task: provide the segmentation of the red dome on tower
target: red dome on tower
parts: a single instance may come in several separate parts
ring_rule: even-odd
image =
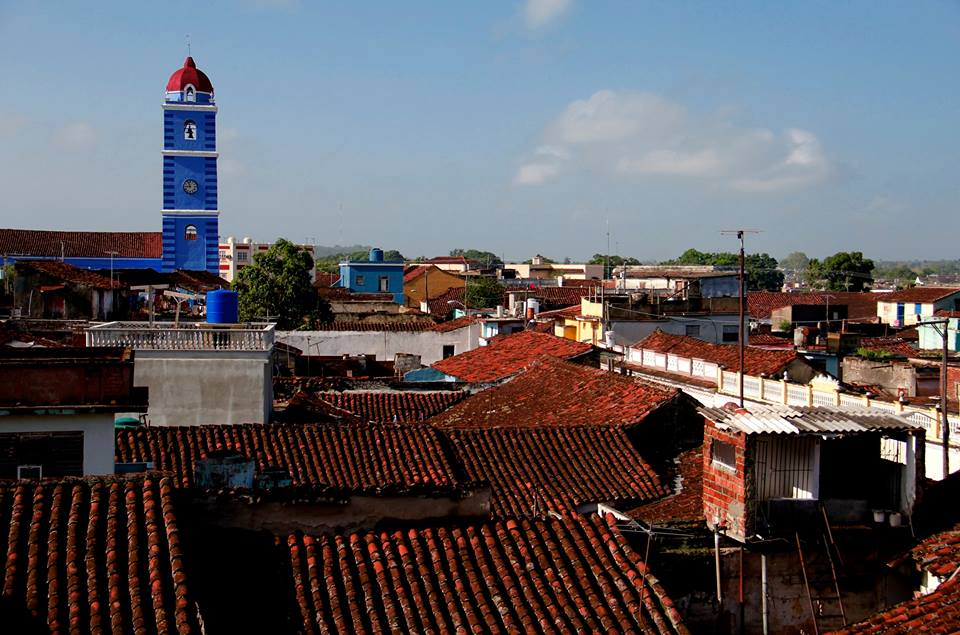
[[[183,67],[172,74],[168,82],[166,89],[167,92],[175,92],[184,90],[188,85],[192,85],[196,91],[201,92],[213,93],[213,87],[208,77],[201,71],[197,69],[193,58],[188,56],[185,60]]]

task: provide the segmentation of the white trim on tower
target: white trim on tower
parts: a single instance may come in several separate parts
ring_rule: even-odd
[[[169,150],[165,149],[160,151],[166,156],[193,156],[215,158],[219,157],[219,153],[215,151],[205,151],[183,150]]]

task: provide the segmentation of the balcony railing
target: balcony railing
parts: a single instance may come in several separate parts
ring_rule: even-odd
[[[144,322],[111,322],[86,329],[86,346],[120,346],[140,350],[215,351],[271,351],[274,345],[274,323],[249,323],[226,326],[220,326],[203,323],[180,324],[176,327],[171,323],[156,323],[152,325]]]
[[[744,375],[744,398],[768,403],[798,406],[828,406],[852,408],[869,408],[903,416],[926,429],[928,434],[940,438],[942,433],[939,413],[936,408],[877,400],[865,395],[854,395],[842,393],[838,386],[798,384],[782,380]],[[716,364],[693,358],[683,358],[672,353],[664,353],[647,349],[628,348],[625,353],[625,362],[714,382],[718,393],[734,396],[739,394],[739,378],[737,372],[726,370]],[[960,417],[950,414],[951,444],[960,446]]]

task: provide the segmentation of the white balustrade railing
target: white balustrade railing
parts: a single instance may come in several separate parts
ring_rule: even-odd
[[[137,350],[227,351],[271,351],[274,345],[274,324],[247,323],[241,328],[228,327],[224,328],[204,324],[173,327],[165,323],[159,324],[111,322],[86,329],[86,342],[88,346],[128,347]]]
[[[935,408],[911,405],[873,399],[865,395],[855,395],[843,393],[829,387],[796,384],[779,380],[746,375],[744,379],[744,397],[764,402],[796,406],[839,406],[849,408],[868,408],[894,414],[901,414],[912,422],[926,429],[928,436],[940,437],[940,414]],[[629,358],[643,366],[711,380],[716,383],[718,392],[731,395],[738,395],[739,388],[738,373],[722,369],[716,364],[695,358],[685,358],[642,348]],[[948,419],[951,430],[951,445],[960,445],[960,417],[952,415]]]

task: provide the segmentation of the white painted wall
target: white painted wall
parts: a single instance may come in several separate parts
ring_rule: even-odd
[[[206,351],[136,350],[133,385],[149,387],[148,421],[152,425],[191,425],[265,423],[269,421],[273,395],[270,353],[266,351]]]
[[[378,361],[393,361],[397,353],[420,355],[422,364],[428,366],[443,359],[443,345],[453,345],[455,355],[479,347],[480,324],[472,324],[466,327],[448,332],[427,331],[415,332],[368,331],[276,331],[277,341],[298,348],[306,354],[317,356],[365,355],[375,355]]]
[[[114,413],[86,413],[67,415],[14,415],[0,417],[0,433],[31,432],[83,432],[83,475],[112,475],[114,471]]]

